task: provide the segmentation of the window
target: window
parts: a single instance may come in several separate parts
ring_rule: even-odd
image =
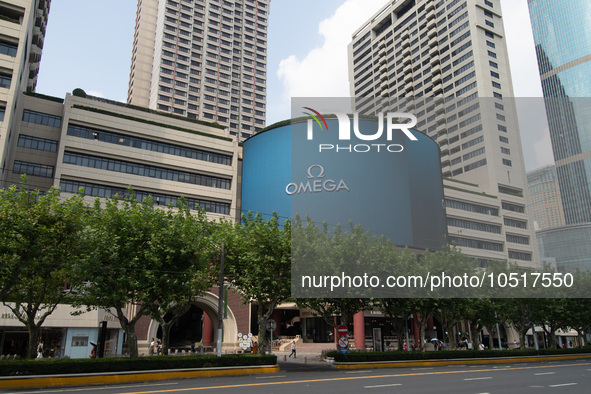
[[[507,202],[502,202],[502,208],[506,210],[514,212],[523,213],[525,212],[525,210],[524,206],[519,205]]]
[[[153,166],[119,160],[111,159],[88,155],[69,152],[65,152],[63,158],[63,163],[97,169],[122,173],[126,173],[141,176],[178,182],[193,184],[229,190],[231,185],[231,180],[212,176]]]
[[[80,188],[84,188],[84,195],[92,197],[110,198],[118,194],[121,198],[129,196],[129,191],[125,189],[84,182],[73,181],[69,180],[60,180],[60,190],[65,193],[77,193]],[[190,209],[196,209],[201,208],[208,212],[223,214],[228,215],[230,212],[230,204],[221,202],[190,198],[183,198]],[[134,189],[134,195],[138,201],[142,201],[150,195],[154,204],[162,206],[177,206],[180,196],[148,192],[140,190]]]
[[[25,135],[20,134],[17,144],[20,147],[38,150],[50,152],[57,152],[58,141],[41,138]]]
[[[478,249],[490,250],[495,251],[503,251],[503,243],[492,242],[481,240],[452,236],[449,236],[449,241],[456,243],[457,246],[464,247],[468,247]]]
[[[503,164],[507,166],[512,166],[512,164],[511,160],[505,159],[503,157],[502,162]]]
[[[501,232],[501,225],[496,225],[485,223],[478,222],[474,221],[447,217],[447,225],[457,227],[468,229],[493,233],[500,234]]]
[[[507,137],[499,136],[499,138],[500,142],[507,143],[509,143],[509,141]]]
[[[0,75],[0,87],[5,88],[10,88],[11,80],[11,75],[1,74]]]
[[[13,167],[13,173],[18,174],[23,174],[48,178],[53,178],[54,171],[54,167],[46,165],[15,160]]]
[[[493,87],[499,89],[501,89],[501,85],[498,83],[493,81],[492,84]]]
[[[42,113],[25,109],[23,112],[23,116],[22,121],[29,122],[47,126],[52,127],[61,128],[61,122],[62,118],[59,116]]]
[[[0,54],[2,54],[7,55],[11,57],[15,57],[17,52],[18,46],[19,45],[3,41],[0,41]]]
[[[508,254],[509,258],[510,258],[527,261],[531,261],[532,257],[531,258],[531,253],[525,252],[508,251],[510,252]]]

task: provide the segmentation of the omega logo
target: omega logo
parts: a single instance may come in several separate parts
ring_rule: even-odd
[[[307,177],[309,180],[305,182],[301,182],[298,184],[293,182],[288,184],[285,189],[286,193],[291,196],[291,195],[303,193],[337,192],[343,190],[350,191],[344,180],[341,179],[338,183],[331,179],[324,179],[325,175],[325,170],[323,166],[318,164],[312,164],[307,171]],[[318,172],[316,176],[314,176],[314,172]]]

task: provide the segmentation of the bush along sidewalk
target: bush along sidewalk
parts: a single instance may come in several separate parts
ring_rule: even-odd
[[[214,355],[179,357],[156,356],[152,357],[130,358],[75,359],[53,359],[31,360],[14,360],[0,361],[0,376],[44,375],[79,374],[91,373],[159,370],[207,368],[224,367],[242,367],[268,365],[277,365],[277,356],[271,355],[243,354],[245,355],[225,355],[218,357]]]
[[[584,348],[558,349],[540,349],[536,351],[535,349],[515,350],[494,350],[474,351],[456,350],[429,352],[396,351],[392,352],[353,352],[346,354],[342,354],[335,351],[326,353],[326,357],[333,357],[335,362],[368,362],[391,361],[423,360],[446,359],[494,358],[505,357],[520,357],[550,355],[591,354],[591,347]]]

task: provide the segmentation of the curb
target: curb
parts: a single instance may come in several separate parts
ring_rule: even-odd
[[[86,374],[63,375],[24,376],[14,377],[0,377],[0,388],[5,389],[42,388],[48,387],[97,385],[144,382],[151,381],[168,380],[194,378],[228,376],[249,375],[253,374],[274,373],[279,372],[279,365],[269,366],[229,367],[214,368],[144,371]]]
[[[508,357],[498,358],[481,358],[459,359],[426,360],[416,361],[384,361],[357,363],[351,362],[334,362],[333,367],[337,369],[356,369],[379,368],[393,368],[412,367],[435,366],[459,365],[498,364],[530,362],[566,360],[581,359],[591,358],[591,354],[578,354],[576,355],[542,356]]]

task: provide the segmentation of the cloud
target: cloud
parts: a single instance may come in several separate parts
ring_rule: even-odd
[[[349,97],[348,63],[347,46],[352,38],[352,33],[364,23],[385,4],[384,0],[347,0],[338,8],[332,16],[320,22],[318,29],[319,33],[324,39],[323,46],[311,49],[303,59],[298,59],[295,55],[291,55],[281,60],[277,74],[284,87],[282,100],[287,101],[292,97]]]

